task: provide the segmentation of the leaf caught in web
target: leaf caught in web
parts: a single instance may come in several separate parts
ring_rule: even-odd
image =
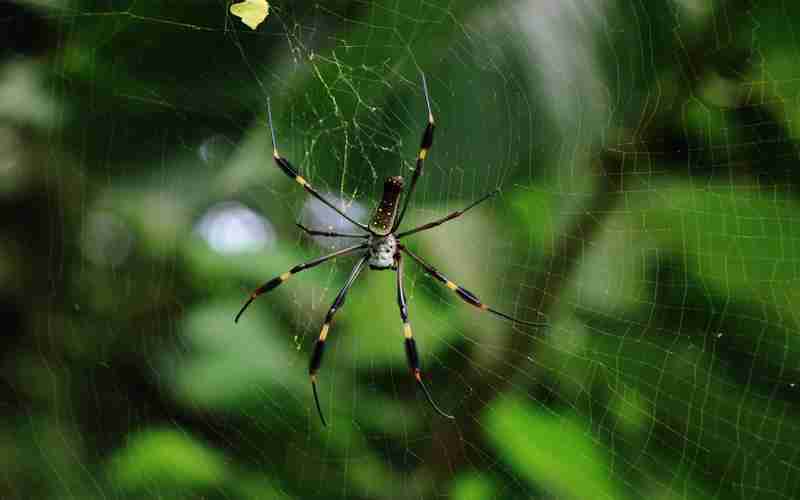
[[[230,13],[240,18],[244,24],[254,30],[265,20],[269,13],[269,3],[265,0],[244,0],[243,2],[232,4],[230,8]]]

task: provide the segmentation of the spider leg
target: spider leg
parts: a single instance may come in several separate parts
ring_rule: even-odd
[[[343,249],[296,266],[292,268],[287,272],[280,275],[266,282],[252,292],[249,298],[242,307],[235,317],[235,322],[237,322],[243,313],[256,298],[262,294],[270,291],[289,279],[293,275],[307,269],[312,268],[318,265],[336,257],[348,254],[367,247],[364,243]]]
[[[433,143],[433,136],[435,127],[426,80],[424,74],[425,73],[421,73],[423,87],[428,113],[428,122],[422,136],[420,148],[417,159],[415,169],[412,175],[411,184],[403,202],[403,206],[392,229],[392,233],[399,227],[403,219],[418,180],[422,172],[425,158]]]
[[[269,121],[273,148],[273,158],[276,164],[286,175],[294,180],[299,184],[310,194],[324,204],[335,211],[345,219],[365,231],[370,232],[368,226],[351,218],[324,197],[310,185],[306,179],[300,175],[296,168],[292,166],[290,162],[279,154],[275,137],[275,132],[272,119],[270,100],[267,100],[268,117]]]
[[[320,367],[323,357],[326,339],[330,328],[330,324],[335,314],[343,305],[347,294],[349,290],[362,270],[370,255],[365,254],[353,268],[347,281],[338,294],[327,313],[319,335],[318,339],[315,343],[309,363],[309,372],[314,398],[319,415],[324,426],[327,425],[322,412],[317,392],[316,383],[316,375]]]
[[[397,253],[396,258],[397,288],[397,299],[401,317],[403,324],[403,330],[405,338],[405,348],[408,365],[412,373],[433,409],[442,416],[449,419],[455,418],[440,409],[433,399],[422,379],[418,352],[410,324],[408,320],[408,309],[403,284],[402,254]]]
[[[469,210],[475,207],[481,203],[493,197],[499,193],[499,189],[495,189],[469,205],[463,209],[453,212],[442,218],[431,222],[410,230],[395,235],[398,239],[406,236],[427,230],[459,217]]]
[[[533,322],[522,320],[516,318],[496,310],[481,302],[474,294],[451,281],[432,266],[410,251],[404,245],[398,245],[399,249],[407,254],[419,264],[433,277],[442,283],[449,289],[453,291],[465,302],[476,307],[480,310],[489,312],[500,317],[507,319],[513,322],[529,326],[540,327],[546,326],[545,322]]]
[[[346,234],[329,231],[325,231],[310,229],[299,223],[296,223],[297,227],[299,228],[307,234],[311,236],[339,237],[354,238],[360,238],[364,239],[369,237],[369,235]]]

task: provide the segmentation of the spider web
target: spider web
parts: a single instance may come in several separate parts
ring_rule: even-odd
[[[0,275],[9,323],[2,446],[9,458],[0,491],[4,498],[759,498],[795,498],[800,488],[798,291],[800,222],[796,177],[798,8],[789,3],[686,1],[389,2],[368,0],[317,4],[273,3],[265,23],[253,32],[228,13],[229,3],[27,1],[11,4],[1,22],[15,38],[0,67],[0,193],[6,208]],[[438,131],[403,227],[422,224],[462,208],[497,187],[501,194],[453,222],[408,238],[410,248],[492,307],[527,321],[547,321],[544,329],[516,325],[473,309],[405,258],[406,294],[426,380],[438,404],[457,417],[449,422],[430,410],[406,366],[393,272],[363,272],[335,317],[318,381],[327,428],[319,423],[307,379],[308,359],[324,316],[357,259],[347,256],[299,275],[253,304],[237,325],[232,317],[253,288],[302,262],[352,243],[352,239],[304,237],[294,224],[352,233],[353,227],[316,202],[272,164],[265,101],[271,100],[279,149],[315,187],[357,220],[367,221],[388,175],[411,176],[427,114],[419,72],[426,74]]]

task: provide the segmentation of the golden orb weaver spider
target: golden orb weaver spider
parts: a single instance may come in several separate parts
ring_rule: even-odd
[[[440,409],[433,399],[422,379],[418,352],[408,318],[408,309],[403,284],[402,253],[406,254],[419,264],[428,274],[454,292],[463,301],[479,309],[520,324],[538,327],[544,323],[524,321],[498,311],[481,302],[474,294],[451,281],[432,266],[399,242],[401,238],[433,228],[458,217],[474,207],[496,195],[499,191],[495,190],[485,195],[464,208],[439,219],[403,232],[396,233],[403,219],[432,144],[435,125],[425,75],[421,74],[424,94],[428,113],[428,122],[422,136],[421,143],[409,189],[398,215],[399,202],[404,190],[404,179],[400,176],[388,177],[384,184],[383,196],[368,225],[352,219],[316,191],[288,160],[281,156],[278,152],[269,99],[267,105],[269,122],[273,147],[273,158],[277,166],[287,175],[303,187],[307,192],[367,234],[348,234],[310,229],[298,223],[298,227],[309,235],[363,239],[367,242],[342,249],[296,266],[256,288],[235,317],[235,323],[251,303],[259,296],[274,289],[289,279],[293,275],[338,257],[364,251],[327,313],[310,359],[309,372],[315,403],[323,425],[327,425],[321,409],[316,386],[316,375],[321,365],[327,337],[334,315],[343,304],[347,293],[367,263],[372,270],[394,270],[396,274],[397,301],[403,326],[406,358],[412,374],[433,409],[442,416],[449,419],[455,418]]]

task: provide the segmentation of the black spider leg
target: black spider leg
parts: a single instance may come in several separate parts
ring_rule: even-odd
[[[432,266],[427,263],[418,256],[410,251],[403,245],[398,245],[399,249],[407,254],[411,257],[425,269],[427,273],[442,283],[449,289],[453,291],[464,301],[480,310],[489,312],[498,316],[520,324],[537,327],[541,327],[546,326],[546,323],[540,322],[533,322],[522,320],[516,318],[496,310],[481,302],[474,294],[451,281]]]
[[[335,211],[345,219],[370,234],[371,232],[368,226],[351,218],[333,204],[326,199],[311,186],[306,179],[302,177],[296,169],[291,165],[289,161],[280,155],[278,151],[272,117],[270,101],[268,98],[267,103],[268,116],[273,147],[273,158],[279,168],[288,176],[293,179],[305,189],[310,194],[324,204]]]
[[[288,271],[266,282],[252,292],[249,298],[242,307],[235,317],[235,322],[237,322],[242,314],[255,299],[262,294],[272,290],[286,281],[293,275],[307,269],[312,268],[318,265],[336,257],[345,255],[354,252],[358,250],[367,248],[367,244],[360,244],[354,246],[348,247],[330,254],[323,256],[296,266],[292,268]]]
[[[355,238],[359,238],[364,239],[369,238],[369,235],[344,234],[331,231],[324,231],[320,230],[310,229],[306,227],[300,223],[296,223],[296,226],[309,235],[313,236],[336,237]]]
[[[317,392],[316,383],[316,375],[320,367],[322,361],[325,345],[327,335],[330,328],[330,324],[335,314],[343,305],[347,294],[369,258],[369,254],[365,254],[354,267],[347,281],[338,294],[327,313],[318,338],[314,346],[309,365],[309,373],[312,386],[312,390],[319,415],[324,426],[327,425],[322,412]]]
[[[405,347],[407,362],[412,374],[425,395],[432,408],[439,414],[444,417],[450,419],[455,418],[440,409],[433,399],[422,379],[418,352],[416,344],[408,318],[408,309],[404,290],[403,281],[402,254],[396,253],[396,260],[397,286],[397,299],[401,317],[403,324],[403,331],[405,339]]]
[[[459,217],[469,210],[475,207],[485,201],[493,197],[499,193],[498,189],[488,193],[463,209],[453,212],[442,218],[407,231],[397,234],[395,238],[399,238],[427,230]]]
[[[421,73],[423,87],[428,113],[428,122],[422,136],[420,148],[417,159],[415,169],[412,175],[411,183],[403,201],[403,206],[392,229],[392,233],[399,227],[403,219],[418,180],[422,172],[425,158],[433,143],[433,138],[435,126],[427,85],[424,73]]]

